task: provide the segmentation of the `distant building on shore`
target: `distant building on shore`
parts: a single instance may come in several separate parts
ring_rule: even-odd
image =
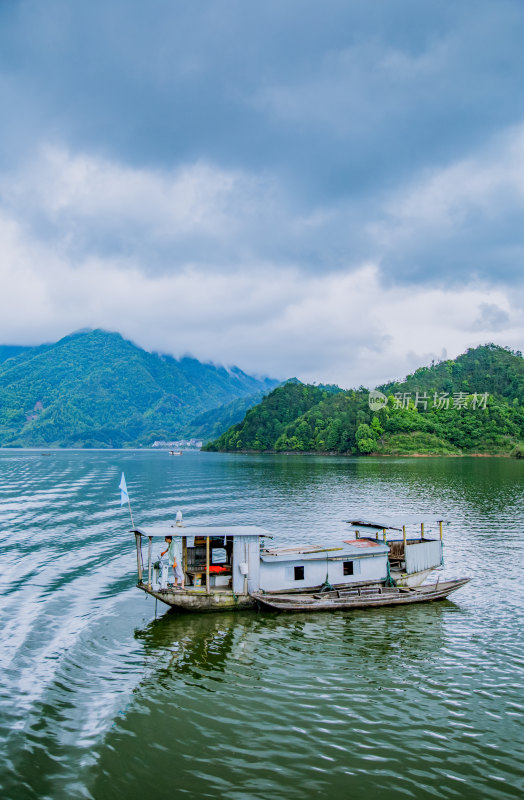
[[[180,449],[180,448],[189,449],[201,449],[203,444],[202,440],[192,438],[187,440],[181,440],[171,441],[157,440],[150,446],[153,448]]]

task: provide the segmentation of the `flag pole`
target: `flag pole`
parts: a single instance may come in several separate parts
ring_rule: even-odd
[[[132,528],[135,529],[133,517],[130,504],[129,495],[127,497],[128,502],[128,506],[132,524]]]

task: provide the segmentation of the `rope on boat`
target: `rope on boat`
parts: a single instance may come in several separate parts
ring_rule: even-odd
[[[391,575],[390,568],[389,558],[387,558],[387,571],[386,586],[391,587],[395,587],[396,583],[394,579],[393,579]]]
[[[334,587],[331,584],[329,580],[329,563],[328,556],[326,553],[326,577],[324,582],[320,588],[319,592],[322,593],[332,591],[334,591]]]

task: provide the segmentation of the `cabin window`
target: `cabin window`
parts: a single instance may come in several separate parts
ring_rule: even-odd
[[[187,546],[187,569],[193,569],[198,566],[205,565],[206,553],[206,549],[198,546],[192,547]]]
[[[354,573],[354,562],[352,561],[344,561],[343,564],[343,575],[346,576],[353,575]]]
[[[304,580],[304,566],[295,566],[294,569],[294,579],[297,580]]]
[[[211,563],[214,565],[218,565],[223,564],[227,562],[227,556],[225,548],[213,548],[211,552]]]

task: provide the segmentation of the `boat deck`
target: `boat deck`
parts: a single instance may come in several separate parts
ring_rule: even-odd
[[[258,593],[252,595],[259,605],[277,611],[323,611],[346,610],[371,607],[399,605],[441,600],[445,599],[449,594],[467,584],[472,579],[468,578],[439,582],[418,588],[390,587],[371,587],[312,594],[272,596]]]

